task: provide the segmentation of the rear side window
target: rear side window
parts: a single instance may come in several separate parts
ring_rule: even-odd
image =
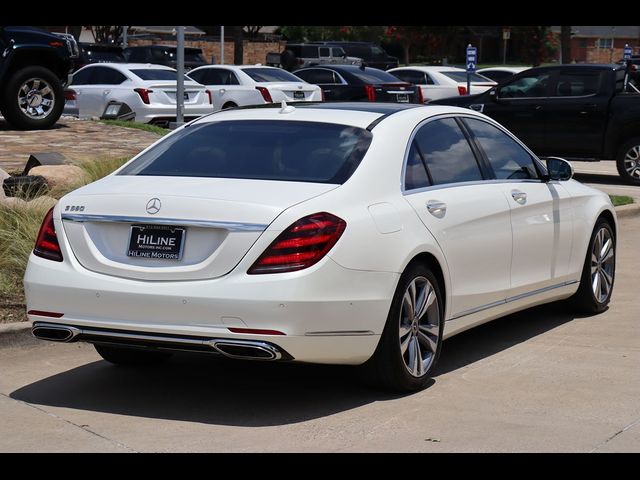
[[[530,154],[515,141],[499,129],[488,123],[480,120],[465,118],[464,121],[471,130],[480,145],[493,169],[497,179],[534,179],[538,178],[537,170],[534,165],[534,161]]]
[[[122,170],[119,175],[176,176],[255,179],[340,184],[345,182],[354,172],[370,145],[372,134],[364,129],[342,125],[313,122],[248,120],[205,123],[187,128],[151,149]]]
[[[299,77],[309,83],[316,84],[329,84],[340,83],[335,77],[335,75],[333,71],[326,69],[310,69],[294,73]]]
[[[199,83],[207,85],[238,85],[239,83],[235,74],[231,71],[226,69],[210,68],[206,68],[195,72],[191,72],[187,75]]]
[[[301,82],[300,78],[284,70],[276,68],[243,68],[242,71],[257,82],[275,82],[279,81],[296,82]]]
[[[578,96],[593,95],[597,93],[600,85],[601,74],[605,74],[606,72],[570,72],[565,71],[559,73],[555,91],[552,96]]]
[[[429,186],[430,184],[424,164],[417,146],[415,140],[414,140],[411,145],[407,161],[405,172],[404,186],[405,190],[409,190],[421,188]]]
[[[416,134],[415,139],[422,154],[434,185],[461,182],[483,180],[482,175],[474,154],[466,138],[453,118],[447,118],[426,123]]]

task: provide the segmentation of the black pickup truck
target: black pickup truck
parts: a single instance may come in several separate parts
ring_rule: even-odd
[[[539,67],[526,70],[495,87],[481,94],[440,99],[429,103],[461,106],[480,111],[496,120],[514,133],[539,156],[559,156],[574,160],[589,160],[616,159],[618,173],[629,183],[640,185],[640,94],[627,91],[634,88],[625,83],[625,67],[620,65],[591,65],[581,64]]]
[[[78,47],[73,37],[67,34],[53,34],[37,28],[20,26],[0,26],[0,110],[6,121],[15,128],[25,130],[49,128],[55,124],[62,113],[65,102],[64,88],[73,65],[74,58],[78,57]]]

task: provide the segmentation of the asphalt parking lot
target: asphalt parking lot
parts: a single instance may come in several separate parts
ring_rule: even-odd
[[[493,322],[447,340],[432,384],[424,391],[409,395],[393,395],[365,387],[357,381],[352,368],[285,364],[264,364],[219,360],[205,356],[180,355],[163,367],[122,369],[105,363],[89,345],[41,343],[29,337],[26,330],[0,337],[0,452],[279,452],[283,451],[356,452],[515,452],[640,452],[640,377],[637,367],[640,361],[640,307],[637,301],[637,276],[640,260],[634,247],[640,237],[640,215],[621,218],[616,283],[611,306],[605,313],[590,317],[577,316],[557,304],[534,308]]]

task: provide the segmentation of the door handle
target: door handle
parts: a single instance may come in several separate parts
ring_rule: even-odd
[[[538,111],[542,110],[543,107],[541,105],[537,105],[534,107],[536,111]]]
[[[527,198],[527,194],[524,192],[517,190],[512,190],[511,193],[512,198],[518,203],[522,205],[526,204]]]
[[[226,89],[220,89],[219,92],[220,94],[224,94],[226,91]]]
[[[583,115],[588,114],[588,113],[593,111],[596,110],[597,105],[595,104],[584,104],[582,107],[583,111],[582,109],[579,113]]]
[[[103,93],[103,95],[107,95],[110,94],[110,90],[104,90]]]
[[[437,218],[442,218],[445,216],[447,207],[445,203],[439,201],[433,200],[429,200],[426,205],[428,212]]]

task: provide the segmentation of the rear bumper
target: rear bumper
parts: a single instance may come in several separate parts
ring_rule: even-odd
[[[29,320],[87,329],[101,329],[170,336],[260,341],[276,345],[297,361],[340,364],[360,364],[367,360],[374,352],[384,325],[398,278],[396,273],[355,271],[343,268],[328,257],[310,269],[286,274],[250,275],[238,271],[212,280],[171,282],[143,281],[118,278],[88,271],[71,258],[59,263],[31,256],[25,275],[25,290],[28,310],[63,313],[61,318],[29,314]],[[234,328],[276,330],[284,335],[271,335],[230,332]]]
[[[176,116],[176,106],[174,105],[160,106],[154,105],[150,105],[145,108],[135,108],[136,113],[135,122],[148,123],[162,119],[171,119],[175,120]],[[196,118],[203,115],[213,113],[213,105],[207,104],[205,105],[185,105],[184,110],[184,114],[185,118]]]

